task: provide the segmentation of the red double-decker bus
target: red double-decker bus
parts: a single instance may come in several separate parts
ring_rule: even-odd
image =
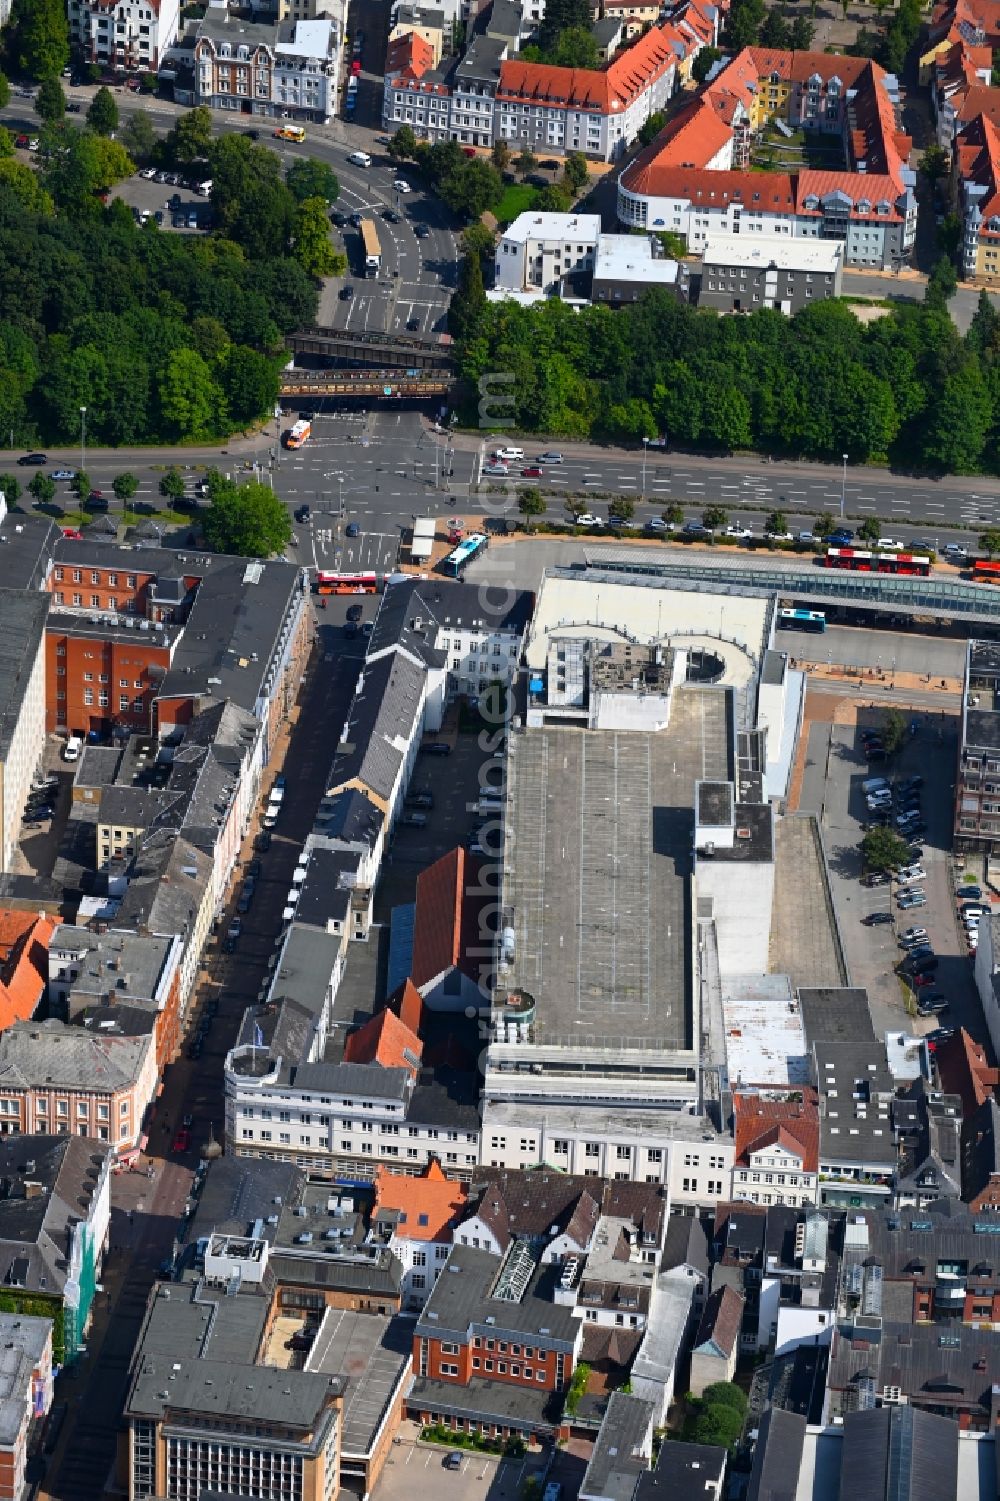
[[[972,577],[974,582],[1000,583],[1000,562],[977,560],[974,564]]]
[[[316,593],[323,595],[375,594],[378,588],[377,575],[373,572],[351,573],[338,573],[319,570],[316,576]]]
[[[827,567],[888,574],[927,577],[932,566],[930,557],[902,552],[880,552],[861,550],[853,548],[828,548],[823,563]]]

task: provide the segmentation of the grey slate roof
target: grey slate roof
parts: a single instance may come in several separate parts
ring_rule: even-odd
[[[906,1406],[890,1406],[875,1410],[846,1414],[841,1452],[840,1497],[845,1501],[934,1501],[957,1496],[959,1436],[959,1425],[950,1419]]]
[[[894,1089],[894,1082],[883,1057],[879,1057],[873,1048],[862,1040],[839,1042],[819,1042],[814,1045],[817,1087],[820,1095],[820,1163],[842,1161],[894,1167],[896,1159],[890,1116],[890,1104]]]
[[[505,1258],[455,1243],[417,1322],[415,1333],[427,1337],[447,1337],[446,1331],[455,1332],[463,1339],[470,1333],[503,1339],[505,1329],[531,1345],[550,1350],[572,1349],[581,1326],[570,1308],[553,1303],[556,1268],[550,1265],[537,1266],[519,1303],[498,1299],[491,1296]]]
[[[0,1313],[0,1445],[12,1449],[24,1423],[26,1407],[31,1408],[32,1372],[42,1365],[44,1353],[52,1332],[52,1321],[46,1318],[15,1313]]]
[[[532,1431],[547,1432],[555,1428],[562,1400],[547,1391],[529,1389],[514,1382],[490,1381],[475,1377],[463,1386],[451,1381],[438,1381],[427,1378],[416,1378],[407,1396],[407,1409],[411,1414],[431,1411],[514,1426]]]
[[[45,592],[24,592],[5,587],[0,589],[0,711],[0,763],[7,760],[24,703],[24,697],[43,639],[50,598]],[[6,585],[9,581],[6,552],[0,547],[0,577]],[[5,528],[0,530],[0,539],[4,534]]]
[[[862,988],[840,987],[807,988],[799,988],[798,996],[807,1045],[811,1049],[815,1043],[824,1042],[856,1041],[875,1037],[866,990]]]
[[[31,514],[9,512],[0,525],[0,572],[4,587],[13,590],[40,591],[46,578],[50,558],[54,550],[63,540],[61,531],[50,519]]]
[[[1000,1177],[1000,1108],[995,1097],[990,1095],[966,1122],[963,1132],[962,1198],[970,1202],[986,1191],[992,1181]]]
[[[366,664],[362,680],[352,702],[345,734],[335,757],[329,780],[331,790],[351,781],[358,780],[385,802],[390,798],[400,767],[422,711],[425,670],[400,652],[394,652]]]
[[[704,1276],[709,1274],[708,1238],[704,1226],[698,1216],[673,1214],[668,1221],[661,1266],[664,1271],[683,1266],[691,1266]]]
[[[654,1411],[653,1403],[632,1395],[616,1391],[611,1393],[608,1403],[579,1492],[582,1501],[631,1501],[639,1476],[649,1469]]]
[[[807,1422],[804,1417],[772,1407],[767,1409],[760,1423],[757,1442],[755,1447],[747,1501],[792,1501],[796,1494]]]
[[[42,1023],[18,1022],[0,1033],[0,1086],[43,1087],[47,1085],[108,1093],[130,1087],[138,1076],[148,1049],[152,1044],[152,1038],[122,1038],[94,1036],[84,1028],[70,1026],[54,1019]]]
[[[351,888],[358,873],[359,855],[353,852],[330,849],[314,844],[310,849],[306,878],[301,884],[296,905],[295,926],[307,925],[311,928],[325,930],[329,921],[344,921],[345,911],[349,910]]]
[[[108,1144],[92,1139],[62,1135],[0,1136],[0,1284],[61,1295],[69,1272],[73,1227],[90,1217],[93,1199],[113,1151]],[[35,1185],[29,1198],[27,1184]]]
[[[911,1404],[925,1403],[937,1411],[978,1409],[980,1414],[989,1413],[997,1355],[997,1336],[990,1330],[977,1329],[954,1321],[946,1325],[905,1323],[883,1320],[878,1341],[871,1339],[869,1330],[842,1322],[834,1332],[828,1375],[828,1389],[833,1395],[833,1412],[848,1412],[864,1407],[866,1387],[880,1394],[885,1385],[898,1387]]]

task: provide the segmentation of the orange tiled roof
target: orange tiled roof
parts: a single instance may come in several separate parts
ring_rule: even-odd
[[[661,167],[678,166],[703,167],[733,139],[731,126],[706,97],[700,96],[683,108],[656,138],[656,166]]]
[[[435,1158],[430,1160],[423,1174],[410,1176],[396,1174],[383,1167],[376,1168],[374,1210],[399,1210],[396,1234],[404,1238],[425,1241],[448,1241],[451,1237],[451,1231],[466,1206],[468,1186],[448,1178]]]
[[[657,160],[658,148],[655,143],[641,153],[622,175],[621,184],[627,191],[643,195],[685,199],[699,206],[723,207],[734,201],[760,208],[791,212],[795,202],[795,180],[791,175],[734,171],[715,171],[698,167],[660,166]]]
[[[995,125],[986,115],[981,114],[964,127],[957,140],[960,177],[964,180],[971,180],[988,190],[978,204],[982,219],[982,234],[987,220],[1000,216],[1000,139]]]
[[[501,63],[497,100],[536,102],[572,109],[591,109],[607,114],[624,107],[676,61],[676,42],[665,27],[653,27],[636,41],[634,45],[618,55],[606,70],[576,69],[511,59]]]
[[[1000,123],[1000,89],[978,85],[967,91],[957,109],[957,116],[960,122],[967,123],[982,113],[995,124]]]
[[[45,993],[48,975],[48,950],[56,925],[46,917],[4,909],[0,914],[0,1031],[19,1021],[30,1020]]]
[[[419,1036],[423,1022],[423,1001],[411,979],[407,978],[405,982],[395,990],[386,1003],[411,1031]]]
[[[417,79],[434,66],[434,52],[430,44],[416,30],[398,36],[389,46],[386,58],[385,73],[390,76],[401,75]]]
[[[419,1071],[423,1048],[420,1038],[386,1007],[348,1037],[344,1050],[344,1061],[355,1063],[376,1063],[384,1067],[406,1067],[414,1078]]]
[[[459,846],[445,855],[421,873],[417,880],[411,977],[415,986],[421,989],[439,976],[457,967],[476,979],[480,960],[469,955],[471,948],[484,945],[479,919],[485,896],[472,888],[478,887],[478,863]]]
[[[806,1089],[801,1101],[767,1099],[756,1095],[740,1094],[734,1095],[735,1163],[739,1166],[747,1166],[750,1152],[758,1151],[778,1142],[803,1155],[803,1171],[815,1174],[818,1170],[819,1123],[817,1095],[813,1089]]]

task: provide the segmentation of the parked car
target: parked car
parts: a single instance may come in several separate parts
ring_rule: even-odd
[[[900,942],[905,945],[926,940],[928,936],[928,932],[926,928],[919,926],[911,926],[900,935]]]
[[[241,917],[237,916],[232,919],[229,925],[227,932],[228,938],[236,939],[240,936],[242,929],[242,921]]]
[[[450,1470],[461,1470],[463,1461],[463,1455],[461,1451],[456,1450],[448,1453],[443,1460],[444,1467]]]
[[[934,1029],[925,1035],[925,1041],[937,1044],[948,1040],[954,1036],[956,1028],[948,1026],[945,1026]]]
[[[346,620],[356,622],[362,620],[363,608],[359,603],[351,606],[347,609],[346,616]]]
[[[600,526],[604,524],[598,516],[586,512],[574,517],[574,523],[576,526],[587,527],[593,527]]]
[[[945,997],[940,992],[933,992],[921,996],[917,1002],[917,1015],[924,1017],[939,1015],[948,1010],[949,1006]]]
[[[682,534],[693,537],[708,537],[712,535],[711,529],[699,522],[691,521],[685,523]]]
[[[727,537],[742,540],[752,537],[752,532],[750,528],[740,524],[733,524],[726,527],[724,534]]]
[[[925,895],[905,894],[898,897],[898,904],[901,910],[907,910],[925,905],[927,900]]]
[[[894,922],[891,912],[874,912],[867,915],[862,919],[863,923],[869,926],[885,925]]]
[[[958,888],[956,892],[956,897],[960,900],[965,899],[978,901],[982,899],[983,893],[981,888],[977,885],[966,885]]]
[[[174,1152],[187,1152],[190,1148],[191,1141],[190,1132],[187,1128],[182,1126],[177,1132],[174,1138],[173,1145]]]

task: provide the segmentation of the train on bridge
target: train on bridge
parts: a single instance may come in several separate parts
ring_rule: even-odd
[[[283,373],[280,393],[283,398],[302,397],[311,399],[319,396],[364,397],[370,399],[419,399],[449,395],[454,381],[448,373],[412,368],[404,369],[303,371],[287,370]]]

